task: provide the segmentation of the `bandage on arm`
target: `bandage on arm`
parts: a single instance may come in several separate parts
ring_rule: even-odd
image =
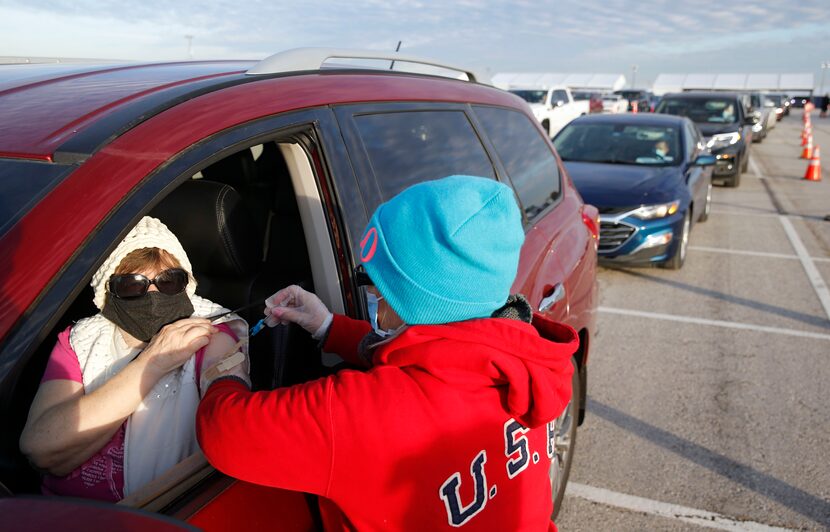
[[[244,368],[238,367],[248,360],[248,356],[239,349],[245,344],[245,339],[240,339],[221,360],[210,368],[203,372],[200,385],[203,394],[212,382],[217,378],[228,375],[232,375],[241,378],[251,385],[251,381],[249,375],[249,368]]]

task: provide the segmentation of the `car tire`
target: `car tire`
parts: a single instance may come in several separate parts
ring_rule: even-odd
[[[742,169],[744,165],[745,156],[744,158],[739,155],[736,157],[735,170],[734,168],[735,173],[733,175],[726,179],[724,183],[726,186],[734,188],[739,186],[741,178]]]
[[[744,153],[744,154],[741,158],[740,172],[742,173],[746,173],[748,169],[749,155],[749,153]]]
[[[711,209],[712,194],[713,188],[711,181],[708,184],[704,206],[698,219],[699,222],[704,222],[708,220]]]
[[[564,496],[572,463],[575,446],[579,412],[580,380],[579,368],[572,358],[574,370],[572,378],[572,397],[565,410],[554,422],[554,453],[549,470],[549,476],[551,480],[552,489],[553,511],[551,515],[551,520],[555,520],[560,510]]]
[[[680,242],[671,258],[662,264],[665,269],[678,270],[683,266],[686,257],[691,226],[691,217],[689,211],[685,214],[681,233]]]
[[[549,138],[553,138],[552,137],[550,130],[550,124],[548,120],[543,120],[541,124],[545,132]]]

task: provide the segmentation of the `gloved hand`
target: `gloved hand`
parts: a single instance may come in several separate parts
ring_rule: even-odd
[[[322,338],[334,317],[322,301],[314,294],[296,285],[292,285],[282,289],[265,300],[266,307],[264,311],[267,326],[273,327],[279,324],[295,323],[310,333],[316,339]]]

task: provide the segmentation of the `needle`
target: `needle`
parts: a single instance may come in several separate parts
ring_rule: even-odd
[[[213,322],[218,319],[233,313],[237,313],[244,310],[255,307],[259,306],[264,305],[264,300],[243,306],[235,310],[226,311],[216,315],[205,317]]]
[[[206,317],[212,322],[220,318],[228,315],[233,313],[237,313],[244,310],[265,304],[263,300],[239,308],[235,310],[229,311],[224,312],[217,315]],[[260,332],[265,326],[265,318],[261,318],[250,330],[250,336],[253,336]]]
[[[257,322],[250,330],[250,335],[251,337],[255,335],[262,330],[265,326],[265,322],[266,318],[263,318]]]

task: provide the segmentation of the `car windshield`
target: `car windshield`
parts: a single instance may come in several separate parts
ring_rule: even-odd
[[[679,165],[681,158],[679,148],[679,135],[677,126],[672,127],[608,123],[571,123],[554,139],[554,144],[563,161],[570,161],[657,166],[670,166]]]
[[[642,91],[616,91],[615,94],[619,95],[624,98],[629,100],[641,98],[645,97]]]
[[[517,95],[529,103],[545,103],[547,91],[543,90],[511,90],[510,92]]]
[[[588,92],[577,91],[572,93],[572,96],[574,100],[579,101],[586,100],[590,100],[592,96],[592,93]]]
[[[765,99],[772,101],[776,106],[781,106],[782,102],[782,96],[780,95],[773,95],[769,94],[771,95],[765,95]]]
[[[658,106],[655,112],[689,117],[693,121],[697,123],[736,123],[738,119],[735,100],[723,98],[672,98],[662,100]]]

